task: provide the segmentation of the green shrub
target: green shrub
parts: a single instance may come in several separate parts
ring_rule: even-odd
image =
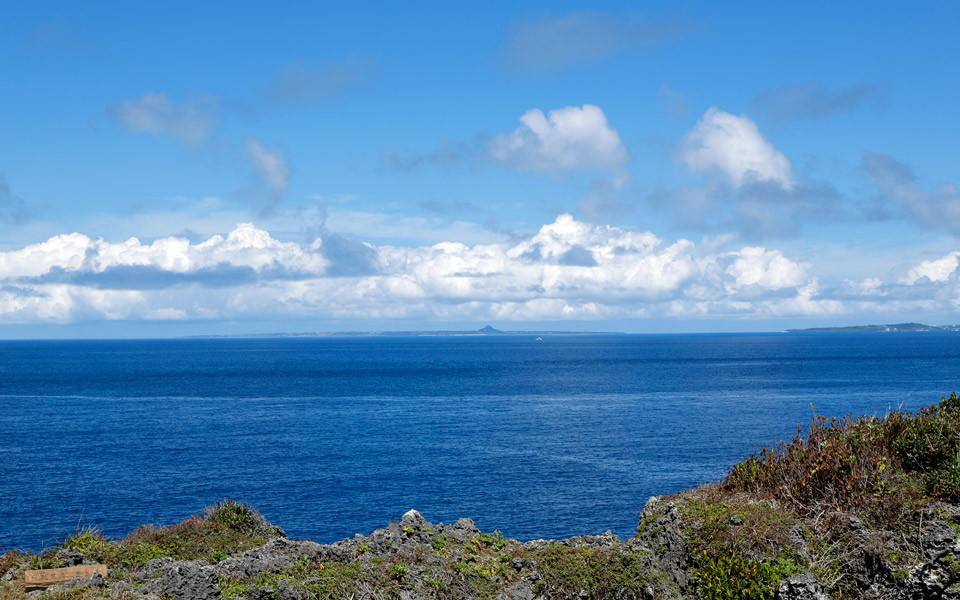
[[[831,418],[815,415],[806,433],[800,427],[792,440],[775,442],[735,465],[722,484],[723,489],[764,494],[787,503],[799,513],[823,508],[855,512],[879,523],[896,524],[905,509],[916,508],[928,500],[960,501],[960,399],[953,393],[938,404],[913,413],[895,411],[882,420],[872,417],[850,418]]]
[[[805,571],[800,565],[801,561],[789,539],[789,530],[797,521],[791,515],[764,502],[743,501],[704,497],[690,500],[680,508],[686,523],[685,540],[694,560],[697,588],[703,598],[710,600],[772,600],[781,579]]]
[[[702,597],[708,600],[773,600],[780,580],[803,571],[790,560],[784,559],[775,562],[750,560],[741,554],[734,552],[710,557],[698,562],[697,585]]]
[[[101,529],[95,526],[88,526],[67,538],[56,547],[59,549],[67,549],[76,551],[87,557],[99,562],[105,562],[109,558],[111,549],[109,540],[104,536]]]
[[[206,509],[204,513],[205,520],[222,525],[237,532],[248,533],[255,532],[265,521],[256,510],[245,503],[241,504],[231,500],[227,500]]]

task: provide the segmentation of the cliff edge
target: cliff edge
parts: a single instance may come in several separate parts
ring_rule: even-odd
[[[225,501],[184,522],[164,528],[141,527],[122,540],[109,540],[92,528],[63,540],[55,549],[36,555],[10,551],[0,557],[0,599],[43,597],[60,600],[169,598],[178,600],[342,598],[453,599],[747,599],[814,600],[858,598],[960,599],[960,398],[954,395],[915,413],[895,412],[883,418],[837,419],[815,417],[809,428],[736,464],[724,481],[671,496],[649,498],[643,507],[635,537],[622,541],[610,532],[561,540],[515,541],[494,532],[481,532],[470,519],[434,525],[413,509],[385,528],[328,545],[290,538],[247,505]],[[40,590],[26,590],[24,571],[104,563],[108,574]]]

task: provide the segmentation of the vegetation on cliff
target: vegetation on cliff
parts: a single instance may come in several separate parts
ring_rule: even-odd
[[[931,569],[938,571],[936,589],[925,589],[916,581],[919,597],[939,597],[956,579],[956,553],[945,551],[960,527],[956,503],[960,502],[960,400],[954,392],[938,404],[914,412],[896,411],[884,417],[830,418],[815,416],[806,432],[800,427],[793,439],[775,442],[735,465],[722,483],[679,495],[681,511],[689,521],[684,529],[693,564],[695,587],[704,599],[773,598],[781,580],[792,575],[809,572],[833,595],[841,598],[882,597],[909,597],[907,580],[912,568],[935,559]]]

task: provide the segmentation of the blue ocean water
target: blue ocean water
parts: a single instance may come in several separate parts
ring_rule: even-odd
[[[774,436],[789,436],[810,419],[812,404],[821,415],[882,414],[893,408],[917,409],[960,387],[960,335],[952,333],[846,333],[590,336],[400,337],[0,342],[0,548],[38,550],[80,526],[99,525],[111,536],[124,536],[140,524],[174,524],[224,497],[249,502],[292,536],[330,542],[380,527],[414,507],[434,522],[473,517],[480,528],[520,539],[559,538],[608,530],[630,537],[645,499],[719,479],[734,462]]]

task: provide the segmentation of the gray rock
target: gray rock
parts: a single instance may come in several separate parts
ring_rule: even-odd
[[[417,531],[423,530],[428,524],[426,520],[417,510],[411,509],[404,514],[401,519],[401,527],[409,527]]]
[[[808,547],[805,530],[801,523],[796,523],[789,529],[788,536],[790,543],[802,553]]]
[[[62,567],[69,567],[82,565],[84,562],[84,556],[79,551],[72,549],[62,549],[57,551],[57,557]]]
[[[144,583],[144,589],[163,597],[178,600],[212,600],[220,597],[218,582],[218,577],[212,566],[201,566],[199,562],[183,561],[178,561],[168,558],[151,560],[147,563],[142,574],[145,578]]]
[[[480,535],[480,531],[473,520],[468,518],[460,518],[457,522],[452,525],[445,527],[444,532],[450,537],[461,542]]]
[[[947,588],[944,592],[942,596],[943,600],[960,600],[960,584],[956,584]]]
[[[692,559],[687,549],[681,528],[682,516],[676,505],[672,502],[663,503],[659,497],[652,497],[647,502],[641,515],[637,537],[629,543],[632,551],[644,549],[651,553],[654,565],[683,590],[692,584]]]
[[[505,598],[508,600],[535,600],[536,598],[533,587],[529,582],[521,580],[511,585],[504,590]]]
[[[88,584],[87,583],[88,587],[95,588],[106,588],[107,584],[106,580],[101,573],[95,573],[87,580]]]
[[[951,547],[957,540],[957,533],[955,529],[947,524],[936,520],[925,522],[919,536],[920,544],[928,558],[933,559],[941,555]]]
[[[809,573],[796,575],[782,581],[777,590],[775,597],[776,600],[830,600],[830,596],[826,594],[822,587],[813,574]]]
[[[316,560],[322,557],[329,561],[331,547],[308,541],[293,541],[286,538],[277,538],[260,547],[252,549],[237,557],[227,558],[211,568],[217,577],[251,577],[264,572],[275,572],[293,566],[300,557],[304,557],[308,560]]]
[[[905,584],[909,598],[936,598],[941,597],[949,582],[948,574],[938,565],[934,563],[925,563],[912,567],[908,573]]]

